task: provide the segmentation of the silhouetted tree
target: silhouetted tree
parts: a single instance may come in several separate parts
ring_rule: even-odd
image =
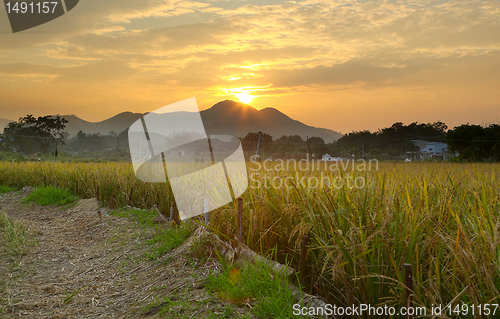
[[[84,132],[80,130],[77,134],[77,138],[78,140],[82,140],[86,138],[86,133],[84,133]]]
[[[500,161],[500,126],[496,124],[491,125],[488,127],[484,127],[477,125],[464,124],[449,131],[446,137],[450,151],[459,153],[461,159],[472,161]]]
[[[417,151],[418,147],[411,140],[421,140],[445,142],[445,138],[447,127],[443,122],[438,121],[433,123],[420,123],[414,122],[406,126],[401,122],[395,122],[392,126],[381,129],[373,133],[367,130],[354,132],[345,135],[336,142],[329,145],[330,150],[333,154],[342,155],[348,155],[354,153],[359,155],[372,154],[377,154],[389,156],[399,156],[406,152]]]
[[[315,137],[313,136],[308,139],[310,147],[311,146],[313,146],[319,144],[323,144],[325,143],[323,138],[319,137]]]
[[[45,116],[36,118],[31,115],[27,115],[26,117],[21,118],[16,122],[9,123],[7,127],[4,128],[4,132],[2,138],[11,149],[18,150],[25,150],[28,154],[37,150],[41,152],[47,152],[50,145],[54,143],[64,144],[64,130],[67,120],[58,116]]]
[[[242,140],[242,145],[244,150],[247,151],[252,151],[256,149],[259,139],[259,133],[257,133],[249,132]],[[272,136],[266,133],[261,132],[260,141],[260,147],[262,147],[265,145],[270,145],[273,141]]]

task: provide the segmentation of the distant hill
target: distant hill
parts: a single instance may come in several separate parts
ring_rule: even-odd
[[[249,132],[256,132],[261,131],[270,134],[274,138],[278,138],[284,135],[298,135],[305,139],[308,136],[317,136],[322,138],[327,142],[331,142],[336,140],[343,136],[343,135],[333,130],[309,126],[291,118],[274,108],[265,108],[261,110],[257,110],[247,104],[235,102],[230,100],[226,100],[218,103],[209,109],[202,111],[201,116],[208,134],[228,134],[243,138]]]
[[[291,118],[274,108],[266,108],[261,110],[257,110],[249,105],[229,100],[225,100],[218,103],[206,110],[200,112],[207,134],[225,134],[243,137],[249,132],[257,132],[259,131],[270,134],[274,138],[278,138],[284,135],[299,135],[304,139],[308,136],[316,136],[321,137],[327,142],[331,142],[336,140],[343,136],[343,135],[333,130],[309,126]],[[105,135],[112,131],[119,133],[126,129],[144,114],[140,113],[123,112],[106,120],[94,123],[86,121],[74,115],[58,115],[68,120],[66,130],[71,136],[75,136],[80,130],[86,133],[100,133]],[[0,118],[0,124],[2,128],[10,121],[6,120],[5,125]]]
[[[123,112],[101,122],[89,122],[79,118],[75,115],[58,115],[68,120],[65,131],[69,133],[71,136],[75,136],[80,130],[86,133],[99,133],[105,135],[109,134],[109,132],[113,131],[118,134],[126,129],[144,114],[141,113]]]

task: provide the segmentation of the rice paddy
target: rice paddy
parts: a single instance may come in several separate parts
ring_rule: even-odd
[[[323,297],[329,302],[338,306],[366,304],[403,306],[406,301],[404,264],[412,264],[413,286],[413,305],[430,308],[434,305],[460,305],[499,304],[500,279],[500,164],[420,163],[378,163],[377,168],[364,169],[345,167],[302,170],[297,166],[277,170],[247,162],[250,184],[244,195],[243,240],[249,247],[265,255],[276,255],[280,262],[288,262],[298,270],[303,238],[308,235],[308,252],[300,279],[306,290]],[[83,198],[97,197],[103,205],[115,208],[129,205],[141,208],[150,208],[156,205],[160,211],[168,215],[172,195],[165,183],[145,183],[135,178],[131,163],[96,163],[0,162],[0,185],[11,187],[54,185],[67,189]],[[231,203],[210,213],[210,227],[231,239],[237,235],[236,203]],[[331,184],[336,180],[344,180],[342,184]],[[473,317],[470,313],[459,318]]]

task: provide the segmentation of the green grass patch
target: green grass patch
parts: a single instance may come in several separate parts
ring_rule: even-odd
[[[230,319],[235,318],[235,314],[236,315],[233,309],[230,305],[226,305],[224,309],[221,313],[217,313],[211,312],[207,319]]]
[[[11,161],[9,162],[22,161],[27,160],[27,157],[23,155],[16,153],[10,152],[0,151],[0,161]]]
[[[152,315],[157,313],[159,318],[189,318],[180,314],[192,310],[193,306],[196,308],[200,307],[188,302],[187,300],[176,297],[169,298],[165,297],[160,297],[153,295],[154,302],[146,307],[143,307],[143,310]]]
[[[23,199],[23,202],[28,203],[34,203],[43,206],[53,205],[60,206],[69,205],[77,201],[78,197],[74,195],[69,191],[65,189],[60,188],[48,187],[38,187],[29,195]]]
[[[288,288],[288,280],[281,275],[273,275],[267,265],[261,264],[256,265],[250,264],[246,265],[243,269],[233,266],[222,260],[220,261],[223,265],[221,273],[208,275],[206,285],[210,292],[217,294],[220,298],[235,304],[254,303],[252,310],[253,314],[260,318],[294,318],[291,305],[295,303],[292,293]]]
[[[164,226],[156,225],[154,221],[159,212],[151,210],[133,209],[122,209],[113,211],[112,214],[122,218],[126,217],[136,221],[141,226],[145,228],[155,228],[154,236],[146,241],[147,245],[151,246],[150,251],[146,256],[149,260],[154,260],[171,251],[183,243],[194,231],[194,225],[190,222],[185,222],[180,226],[172,225]]]
[[[132,209],[120,209],[112,211],[111,214],[118,217],[125,218],[129,218],[137,222],[140,226],[145,227],[154,227],[155,225],[154,220],[158,213],[158,212],[152,210],[138,209],[134,208]]]
[[[28,242],[27,235],[26,231],[22,224],[16,221],[11,219],[4,213],[0,212],[0,244],[7,253],[14,256],[21,256],[25,254],[27,250],[27,246]]]
[[[157,226],[156,231],[154,237],[148,240],[147,244],[151,245],[151,253],[146,256],[152,260],[157,258],[169,252],[183,243],[194,231],[193,226],[189,223],[184,223],[178,227],[171,227],[167,229],[162,229]]]
[[[12,192],[16,190],[14,187],[12,187],[4,185],[0,185],[0,194],[2,194]]]

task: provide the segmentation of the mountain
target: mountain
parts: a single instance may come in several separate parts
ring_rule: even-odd
[[[228,134],[243,138],[249,132],[256,132],[261,131],[269,134],[274,138],[278,138],[284,135],[298,135],[305,139],[308,136],[317,136],[322,138],[327,142],[331,142],[336,140],[343,136],[343,135],[333,130],[309,126],[291,118],[274,108],[265,108],[261,110],[257,110],[247,104],[235,102],[230,100],[226,100],[218,103],[209,109],[200,112],[206,130],[208,134]]]
[[[118,134],[126,129],[144,114],[140,113],[123,112],[101,122],[89,122],[79,118],[75,115],[59,115],[59,116],[68,120],[65,131],[69,133],[71,137],[76,135],[80,130],[86,133],[100,133],[106,136],[111,130]]]
[[[259,131],[270,134],[273,138],[278,138],[284,135],[299,135],[304,139],[308,136],[317,136],[322,138],[327,142],[335,141],[344,135],[332,130],[309,126],[291,118],[274,108],[267,108],[260,110],[255,109],[249,105],[229,100],[218,102],[218,103],[206,110],[200,112],[207,134],[211,135],[220,134],[233,135],[239,137],[243,137],[249,132],[257,132]],[[123,112],[106,120],[94,123],[86,121],[74,115],[58,115],[68,120],[66,130],[71,136],[75,136],[80,130],[86,133],[96,133],[107,134],[111,131],[119,133],[126,129],[144,114],[140,113]],[[0,125],[4,126],[10,121],[6,120],[5,125],[0,118]],[[165,114],[165,118],[176,115],[172,114]]]

